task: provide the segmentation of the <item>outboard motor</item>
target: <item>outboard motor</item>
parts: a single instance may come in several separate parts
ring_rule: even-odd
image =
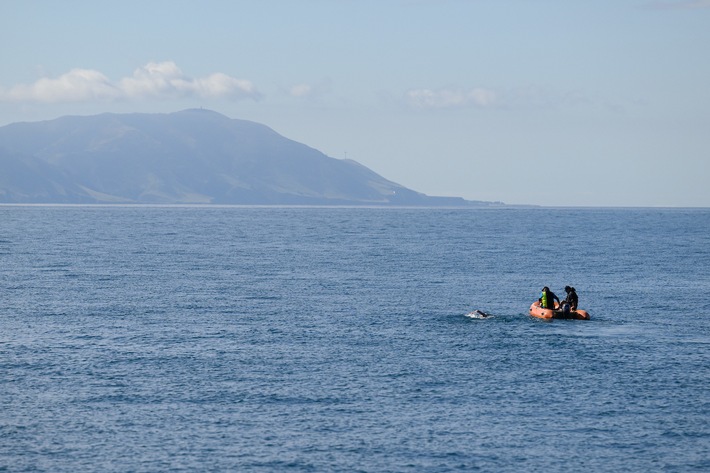
[[[564,302],[561,307],[562,314],[565,316],[569,316],[571,311],[570,306],[567,302]]]

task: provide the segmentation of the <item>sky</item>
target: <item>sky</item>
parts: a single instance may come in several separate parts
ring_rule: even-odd
[[[425,194],[507,203],[552,206],[593,206],[710,207],[710,0],[87,0],[1,0],[0,13],[0,124],[54,119],[61,116],[105,113],[168,113],[201,106],[234,118],[256,121],[332,157],[354,159],[388,179]]]

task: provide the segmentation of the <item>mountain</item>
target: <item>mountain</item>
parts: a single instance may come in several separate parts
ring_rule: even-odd
[[[354,161],[335,159],[303,144],[285,138],[266,126],[248,121],[232,119],[213,111],[194,109],[168,114],[104,114],[92,116],[68,116],[49,121],[30,123],[15,123],[0,128],[0,203],[104,203],[219,204],[324,205],[490,205],[485,202],[472,202],[457,198],[427,196],[390,181]]]

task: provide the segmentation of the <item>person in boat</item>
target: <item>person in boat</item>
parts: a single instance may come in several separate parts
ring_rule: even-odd
[[[539,300],[541,307],[547,309],[555,309],[554,301],[556,300],[559,305],[560,303],[559,299],[546,285],[542,290]]]
[[[564,301],[568,303],[572,311],[577,310],[578,306],[578,297],[575,288],[569,286],[565,286],[566,297]]]

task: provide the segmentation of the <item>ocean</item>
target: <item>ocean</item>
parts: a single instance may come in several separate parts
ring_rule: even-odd
[[[0,472],[377,472],[524,471],[677,472],[710,471],[710,209],[556,209],[534,208],[456,209],[83,206],[0,206]],[[541,320],[530,317],[527,310],[546,284],[562,299],[565,285],[574,286],[592,320]],[[476,309],[492,314],[485,319],[466,315]]]

